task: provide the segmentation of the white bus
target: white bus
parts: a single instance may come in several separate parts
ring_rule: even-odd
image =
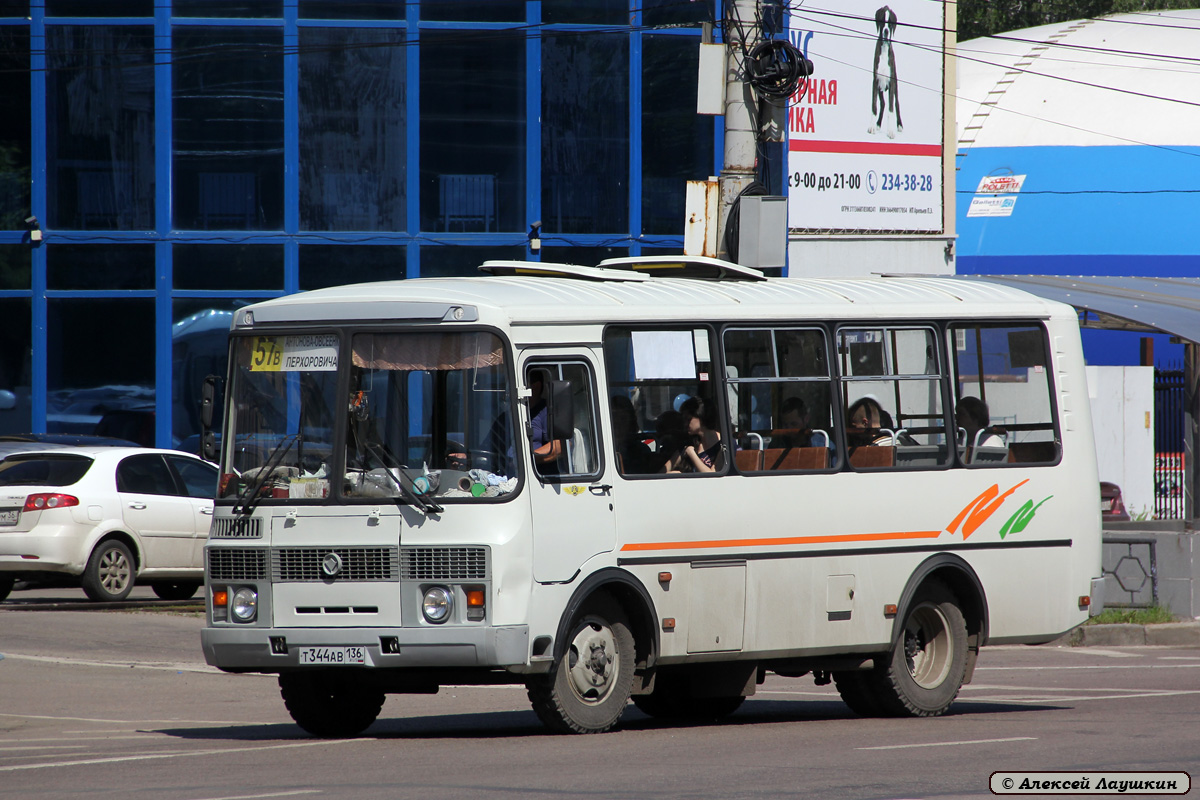
[[[673,257],[610,260],[595,268],[528,262],[487,262],[477,277],[408,280],[330,288],[262,302],[234,313],[220,457],[221,485],[206,555],[207,622],[202,637],[207,662],[229,672],[277,673],[285,705],[299,726],[317,736],[355,736],[378,718],[386,694],[431,693],[448,684],[524,684],[539,719],[558,732],[604,732],[617,724],[629,702],[655,717],[715,717],[732,713],[769,673],[834,683],[847,704],[860,715],[939,715],[951,705],[984,644],[1048,642],[1085,621],[1103,598],[1098,480],[1077,318],[1071,308],[1004,287],[934,278],[777,279],[722,261]]]

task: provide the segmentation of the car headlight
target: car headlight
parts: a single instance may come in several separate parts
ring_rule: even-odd
[[[254,588],[242,587],[235,590],[232,600],[231,609],[233,617],[239,622],[250,622],[255,619],[257,612],[257,593]]]
[[[450,616],[453,604],[453,595],[449,589],[442,587],[432,587],[425,591],[422,608],[425,619],[432,623],[441,623],[446,621]]]

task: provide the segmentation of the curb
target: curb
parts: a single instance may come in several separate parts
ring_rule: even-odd
[[[1092,646],[1162,646],[1200,648],[1200,622],[1180,622],[1147,625],[1123,624],[1082,625],[1050,644],[1061,646],[1081,647]]]

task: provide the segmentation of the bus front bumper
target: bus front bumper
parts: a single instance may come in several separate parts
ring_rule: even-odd
[[[529,657],[529,633],[527,625],[495,627],[384,628],[282,629],[225,626],[204,628],[200,637],[207,664],[229,671],[276,672],[287,669],[309,667],[301,662],[301,651],[310,648],[322,649],[359,647],[365,651],[365,663],[358,666],[386,668],[507,667],[527,664]]]

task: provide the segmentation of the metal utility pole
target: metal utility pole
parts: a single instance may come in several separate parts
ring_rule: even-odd
[[[728,216],[738,195],[756,179],[757,133],[752,117],[756,104],[755,93],[746,79],[744,54],[756,44],[759,34],[756,21],[756,0],[725,0],[724,32],[726,45],[726,60],[724,164],[719,179],[720,201],[717,232],[719,258],[728,258],[724,242]]]

